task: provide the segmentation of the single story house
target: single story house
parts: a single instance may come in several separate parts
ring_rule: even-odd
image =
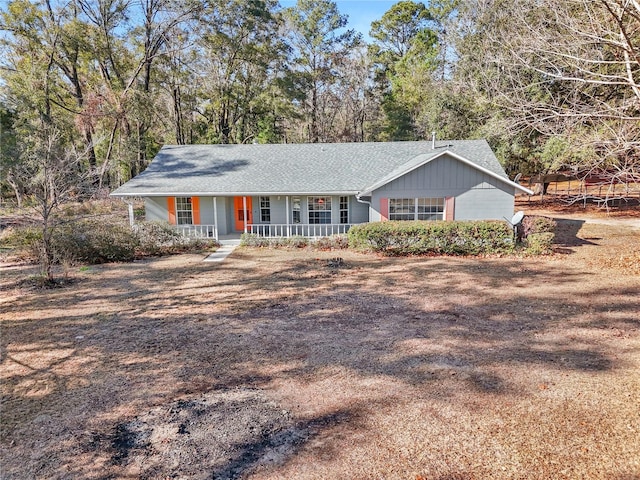
[[[479,220],[512,218],[514,210],[514,197],[517,192],[532,194],[530,190],[509,179],[485,140],[432,141],[308,144],[191,145],[163,147],[145,171],[116,189],[111,196],[125,198],[141,197],[145,200],[146,221],[167,221],[188,234],[218,238],[247,232],[272,237],[299,235],[314,237],[346,232],[352,224],[390,220]]]

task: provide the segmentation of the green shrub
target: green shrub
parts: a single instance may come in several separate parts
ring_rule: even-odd
[[[0,235],[0,246],[5,247],[12,250],[12,256],[19,260],[34,263],[38,261],[41,249],[42,239],[42,230],[35,227],[12,227],[2,231]]]
[[[117,261],[129,261],[133,259],[135,249],[138,243],[134,233],[127,226],[95,220],[69,221],[52,226],[50,241],[51,260],[55,263],[75,264],[80,263],[101,263]],[[21,227],[13,229],[9,235],[4,235],[3,242],[14,248],[13,256],[23,261],[38,262],[42,260],[43,250],[43,233],[41,229],[34,227]]]
[[[522,225],[522,230],[523,238],[525,238],[531,234],[540,233],[554,233],[556,228],[556,223],[553,219],[543,216],[527,215],[523,218]]]
[[[181,234],[169,224],[165,222],[143,222],[136,223],[135,230],[139,243],[139,245],[136,251],[136,256],[150,256],[167,255],[205,250],[219,246],[219,242],[211,238],[207,238],[189,237]]]
[[[310,246],[318,250],[331,250],[344,249],[348,248],[348,236],[344,234],[333,235],[319,238],[312,242]]]
[[[133,229],[126,223],[94,218],[75,220],[70,219],[60,223],[52,230],[51,243],[52,259],[54,263],[73,265],[82,263],[87,264],[94,264],[112,262],[127,262],[139,257],[164,255],[195,251],[201,251],[219,245],[215,240],[193,238],[185,237],[174,230],[169,224],[142,222]],[[3,232],[2,243],[14,248],[13,256],[25,261],[38,262],[42,251],[42,230],[32,227],[13,228],[9,234]]]
[[[255,234],[243,233],[241,236],[240,246],[260,247],[270,247],[272,239],[260,236]]]
[[[310,244],[310,240],[308,238],[301,236],[293,236],[285,239],[285,243],[284,241],[285,246],[288,246],[294,248],[302,248],[306,247]]]
[[[244,233],[241,237],[241,246],[247,246],[265,248],[304,248],[310,245],[310,240],[307,238],[302,236],[282,237],[264,237],[254,234]]]
[[[35,227],[11,227],[1,231],[0,236],[0,245],[10,247],[23,247],[32,245],[36,241],[40,241],[42,238],[42,231]]]
[[[165,222],[148,222],[145,221],[135,224],[135,230],[139,243],[137,251],[137,255],[142,256],[157,256],[167,254],[188,242],[188,239],[175,230],[171,225]]]
[[[553,252],[554,233],[550,232],[544,232],[540,233],[533,233],[528,235],[525,241],[526,253],[533,255],[545,255]]]
[[[347,235],[335,235],[313,239],[302,236],[282,237],[274,237],[272,238],[259,236],[259,235],[246,233],[241,235],[241,245],[246,246],[265,248],[310,248],[320,250],[325,250],[344,249],[348,248],[348,239]]]
[[[552,253],[555,236],[556,222],[551,218],[540,216],[528,216],[524,217],[521,228],[521,233],[526,253],[532,255],[543,255]]]
[[[54,257],[57,262],[78,263],[87,263],[91,264],[124,261],[132,261],[135,257],[135,253],[139,243],[136,233],[127,225],[111,223],[93,219],[69,222],[55,229],[52,238]]]
[[[493,221],[467,222],[390,221],[388,222],[377,222],[353,226],[348,232],[349,246],[355,249],[374,251],[388,255],[423,255],[436,254],[459,255],[476,255],[512,252],[514,248],[513,235],[510,227],[504,222]]]

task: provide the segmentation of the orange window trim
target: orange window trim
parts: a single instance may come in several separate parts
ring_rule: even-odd
[[[386,221],[388,220],[389,212],[389,199],[387,198],[380,198],[380,209],[381,221]]]
[[[168,219],[169,223],[173,225],[176,225],[176,206],[175,197],[167,197],[167,201]]]
[[[448,221],[453,221],[455,216],[455,197],[446,197],[445,200],[445,220]]]
[[[192,212],[193,224],[195,225],[199,225],[201,224],[200,213],[200,201],[199,197],[192,197],[191,202],[192,208]]]

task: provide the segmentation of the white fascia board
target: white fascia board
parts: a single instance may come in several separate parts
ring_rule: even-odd
[[[416,169],[421,167],[442,156],[447,154],[461,162],[486,174],[496,179],[514,187],[529,195],[533,195],[532,191],[520,185],[485,168],[480,166],[473,162],[449,150],[446,150],[436,155],[428,158],[413,167],[405,169],[394,175],[369,187],[362,192],[359,196],[368,196],[372,195],[373,191],[407,174]]]

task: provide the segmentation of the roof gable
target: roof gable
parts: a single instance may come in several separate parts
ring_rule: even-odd
[[[422,154],[415,157],[408,162],[400,166],[373,184],[366,187],[359,195],[362,196],[370,196],[372,192],[397,179],[440,158],[447,156],[452,158],[482,172],[499,181],[517,188],[526,193],[532,193],[527,189],[509,179],[503,171],[499,174],[493,169],[478,164],[448,149],[434,155]]]

